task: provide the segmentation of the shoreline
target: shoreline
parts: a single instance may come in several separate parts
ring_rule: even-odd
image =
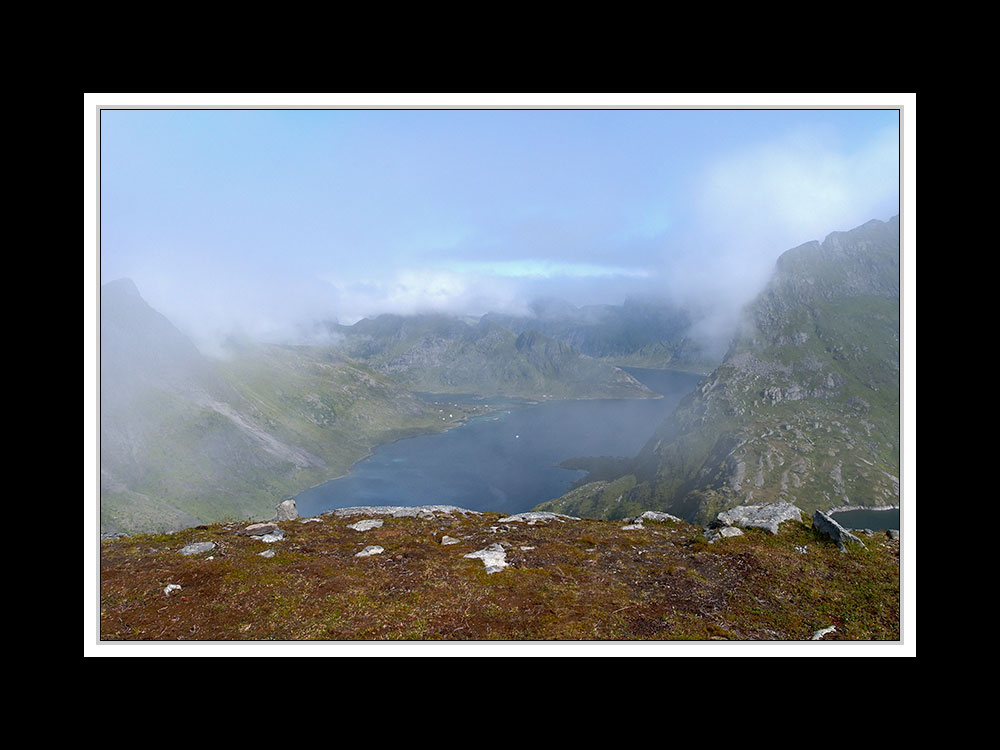
[[[304,492],[314,489],[328,482],[337,480],[348,476],[358,464],[372,457],[379,448],[397,443],[403,440],[430,435],[441,434],[463,426],[474,420],[496,413],[527,406],[533,406],[560,401],[617,400],[639,400],[664,399],[665,395],[654,392],[655,397],[638,396],[634,397],[612,397],[600,396],[596,397],[544,398],[535,401],[533,397],[524,397],[513,395],[492,395],[482,396],[483,399],[496,398],[524,398],[520,403],[510,404],[490,410],[481,414],[456,420],[443,429],[430,429],[380,442],[373,446],[367,454],[353,462],[347,471],[339,475],[326,479],[290,495],[293,499]],[[457,393],[437,393],[433,394],[444,397],[451,396],[468,396],[473,394]]]
[[[838,506],[824,512],[830,515],[843,512],[864,510],[867,511],[879,511],[900,510],[900,503],[889,505],[872,506],[856,505],[852,505]]]
[[[365,455],[353,462],[346,472],[323,480],[289,495],[293,500],[303,493],[317,488],[329,482],[335,481],[349,476],[358,464],[372,457],[381,448],[408,439],[430,435],[442,434],[465,425],[476,419],[480,419],[492,414],[513,409],[562,401],[587,401],[606,400],[610,401],[633,400],[654,400],[666,398],[663,394],[650,390],[653,396],[616,397],[602,396],[555,398],[549,398],[508,394],[494,394],[482,396],[465,392],[449,393],[445,392],[411,391],[416,397],[426,401],[419,393],[447,398],[449,396],[474,396],[483,400],[497,398],[520,399],[520,403],[508,404],[485,412],[481,414],[463,418],[452,423],[443,429],[435,430],[429,429],[376,444]],[[635,368],[656,371],[663,371],[656,368]],[[673,369],[669,372],[681,372]],[[694,374],[684,372],[680,374]]]

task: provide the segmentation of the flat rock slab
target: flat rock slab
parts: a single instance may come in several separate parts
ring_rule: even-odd
[[[818,510],[814,513],[813,520],[813,528],[834,540],[839,546],[841,551],[846,553],[848,544],[856,544],[867,549],[866,545],[856,536],[842,526],[830,516]]]
[[[376,545],[365,546],[365,548],[353,556],[358,557],[364,557],[376,555],[384,553],[384,548],[380,546]]]
[[[186,556],[196,555],[211,551],[216,547],[215,543],[211,542],[202,542],[190,544],[180,549],[179,553]]]
[[[440,543],[442,545],[450,545],[459,544],[461,540],[445,535],[441,538]]]
[[[387,515],[395,518],[414,517],[438,514],[450,515],[455,513],[481,515],[479,511],[470,510],[450,505],[426,505],[424,506],[357,506],[326,511],[321,515],[333,515],[337,517],[344,517],[356,515]]]
[[[561,522],[565,522],[565,520],[581,520],[577,517],[573,517],[568,515],[549,512],[543,512],[531,511],[513,515],[499,519],[498,523],[523,522],[533,525],[539,521],[544,521],[557,520]]]
[[[265,523],[259,523],[250,525],[236,533],[240,535],[253,536],[261,536],[273,532],[278,528],[276,524],[267,522]]]
[[[465,558],[476,559],[482,560],[487,574],[493,574],[501,571],[509,565],[506,561],[506,553],[503,547],[499,544],[495,543],[481,550],[464,555]]]
[[[649,520],[663,522],[663,521],[682,522],[682,519],[668,513],[656,511],[646,511],[638,518],[645,520]]]
[[[365,520],[359,521],[353,524],[349,524],[347,527],[360,532],[382,527],[384,523],[382,520],[367,519],[369,520]]]
[[[719,513],[713,526],[738,526],[744,528],[761,528],[777,535],[780,524],[786,521],[800,521],[803,513],[796,505],[785,502],[763,505],[750,505],[738,506]]]
[[[279,541],[285,537],[285,533],[282,529],[278,529],[273,532],[259,537],[256,537],[261,541],[267,543],[273,543]]]
[[[258,553],[261,557],[268,559],[275,557],[276,552],[272,549],[269,549],[262,552]]]
[[[322,519],[317,517],[313,517],[309,518],[299,519],[299,524],[316,523],[322,523]]]
[[[621,527],[621,530],[640,530],[644,528],[642,523],[637,523],[633,524],[626,525]]]

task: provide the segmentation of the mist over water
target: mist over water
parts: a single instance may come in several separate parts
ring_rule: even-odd
[[[380,447],[374,455],[356,465],[350,474],[301,493],[295,498],[301,516],[313,516],[334,508],[364,505],[399,505],[450,504],[475,510],[517,513],[564,494],[585,472],[557,467],[565,459],[589,456],[634,456],[658,425],[698,383],[702,376],[669,371],[626,368],[640,382],[664,396],[659,399],[617,399],[554,401],[511,408],[478,418],[448,432],[411,438]],[[448,395],[432,397],[448,404]]]

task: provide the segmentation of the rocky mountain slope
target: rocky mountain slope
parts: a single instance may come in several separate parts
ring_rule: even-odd
[[[487,317],[471,325],[458,318],[436,313],[410,316],[386,315],[360,321],[352,326],[333,325],[331,329],[343,337],[338,347],[348,355],[358,359],[410,389],[431,392],[466,392],[487,395],[575,398],[608,397],[655,397],[653,393],[625,372],[610,364],[588,357],[570,345],[533,330],[516,333]]]
[[[445,418],[411,391],[441,391],[557,397],[655,397],[654,393],[617,367],[585,357],[568,345],[531,331],[519,335],[486,320],[473,326],[447,316],[381,317],[346,328],[344,348],[233,344],[226,359],[207,359],[170,321],[147,304],[131,281],[124,279],[101,287],[101,525],[103,533],[168,530],[228,518],[269,517],[277,500],[344,473],[378,445],[408,435],[446,429],[483,410],[482,405],[456,405]]]
[[[518,334],[533,330],[572,346],[588,356],[601,359],[617,365],[680,370],[707,373],[718,363],[704,347],[689,336],[693,320],[690,312],[669,304],[628,299],[621,305],[594,305],[577,307],[561,300],[539,300],[532,307],[533,316],[518,316],[490,313],[484,319],[497,323]]]
[[[425,403],[384,376],[333,351],[315,347],[255,346],[241,348],[224,361],[206,358],[166,318],[151,308],[128,279],[101,287],[101,408],[100,412],[101,522],[102,532],[167,530],[227,518],[270,517],[277,500],[344,472],[377,444],[420,431],[440,430],[457,423],[467,414],[457,413],[446,422]]]
[[[247,528],[245,524],[219,523],[162,535],[137,535],[101,543],[100,631],[102,640],[610,640],[898,640],[900,635],[899,540],[886,534],[861,535],[843,548],[791,507],[762,519],[754,508],[736,522],[710,531],[652,512],[626,524],[537,513],[503,516],[440,506],[417,508],[353,508]]]
[[[725,508],[744,503],[790,501],[809,511],[840,506],[885,506],[899,503],[899,407],[900,329],[899,304],[899,222],[896,216],[888,222],[875,221],[790,250],[781,256],[769,285],[746,310],[743,325],[722,364],[668,418],[636,458],[614,476],[592,476],[593,481],[538,508],[562,512],[612,518],[625,516],[641,508],[657,508],[703,523]]]

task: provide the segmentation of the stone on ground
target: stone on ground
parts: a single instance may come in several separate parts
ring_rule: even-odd
[[[847,552],[846,548],[848,544],[856,544],[867,549],[866,545],[856,536],[842,526],[830,516],[818,510],[814,513],[813,520],[813,528],[834,540],[839,546],[842,552]]]
[[[297,506],[294,499],[290,498],[278,504],[275,509],[276,510],[275,521],[289,521],[298,518]]]
[[[367,519],[348,525],[348,528],[361,532],[382,527],[384,523],[383,520]]]
[[[201,554],[210,551],[215,548],[216,545],[212,542],[201,542],[187,545],[179,550],[180,554],[187,556]]]
[[[786,521],[801,521],[802,511],[795,505],[784,502],[762,505],[748,505],[738,506],[719,513],[713,526],[738,526],[744,528],[761,528],[777,535],[780,524]]]
[[[464,555],[465,558],[476,559],[482,560],[487,574],[493,574],[501,571],[509,565],[506,561],[506,553],[503,547],[499,544],[495,543],[481,550]]]

